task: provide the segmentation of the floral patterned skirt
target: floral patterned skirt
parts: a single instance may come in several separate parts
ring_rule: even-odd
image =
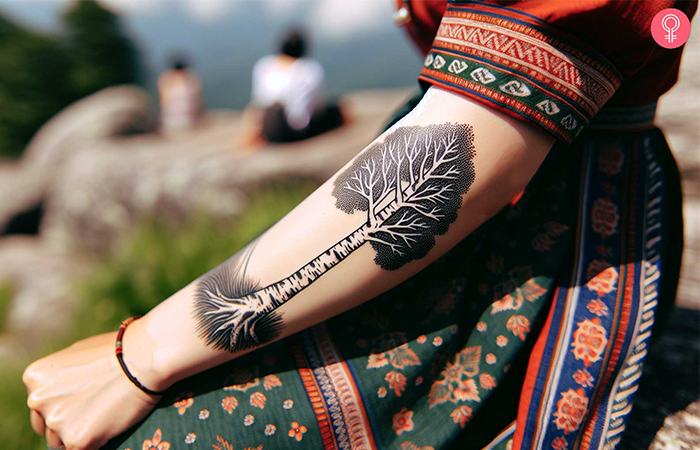
[[[620,440],[631,408],[654,323],[673,302],[681,252],[680,191],[677,169],[660,129],[641,131],[620,133],[584,131],[571,147],[556,145],[526,189],[499,213],[440,259],[417,275],[379,297],[322,324],[175,385],[147,419],[107,445],[107,449],[153,450],[182,449],[234,450],[253,449],[384,449],[417,450],[460,449],[563,449],[614,448]]]

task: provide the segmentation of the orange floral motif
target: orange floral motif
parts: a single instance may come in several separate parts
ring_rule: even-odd
[[[593,387],[593,383],[594,379],[590,373],[585,369],[578,369],[572,376],[575,382],[582,386],[587,387]]]
[[[416,341],[418,344],[422,344],[426,342],[427,341],[427,337],[425,335],[421,335],[417,337]]]
[[[478,366],[481,353],[481,346],[468,347],[456,354],[453,362],[447,362],[438,379],[431,387],[429,394],[429,404],[431,408],[438,404],[449,401],[455,403],[459,401],[480,401],[478,388],[474,379],[470,378],[478,373]]]
[[[254,392],[250,397],[250,398],[249,402],[251,406],[256,407],[262,409],[264,409],[266,401],[266,396],[261,392]]]
[[[557,410],[554,414],[555,419],[554,422],[558,429],[563,430],[565,435],[578,429],[586,413],[588,406],[588,399],[583,388],[579,388],[575,392],[572,388],[565,392],[561,393],[561,397],[557,403]]]
[[[546,289],[539,285],[532,276],[532,269],[528,266],[519,266],[509,271],[505,279],[498,283],[494,288],[494,301],[491,308],[491,314],[495,314],[502,311],[509,310],[516,310],[520,309],[525,299],[532,302],[538,299],[546,293]]]
[[[478,388],[474,379],[469,378],[459,383],[455,386],[453,395],[456,400],[461,401],[474,401],[479,402],[480,398],[478,394]]]
[[[577,330],[573,333],[572,352],[577,360],[583,360],[584,365],[587,367],[601,359],[601,356],[605,349],[607,343],[607,339],[605,329],[600,323],[600,319],[598,317],[591,319],[585,319],[577,324]]]
[[[162,432],[160,428],[158,428],[151,439],[144,440],[142,450],[169,450],[170,446],[170,443],[165,441],[161,441],[162,437]]]
[[[585,319],[577,324],[578,328],[574,332],[574,339],[571,345],[573,349],[572,351],[576,359],[583,360],[583,364],[588,368],[595,362],[599,361],[608,341],[605,335],[605,328],[601,325],[598,316],[591,319]]]
[[[408,441],[401,443],[400,448],[401,446],[401,450],[434,450],[434,447],[430,446],[424,446],[420,447],[413,443],[409,441]]]
[[[485,389],[489,390],[495,387],[496,387],[496,383],[494,379],[491,375],[486,373],[483,373],[479,375],[479,382],[481,387]]]
[[[172,405],[178,410],[179,415],[183,415],[189,407],[193,405],[194,401],[192,395],[194,395],[190,392],[180,397],[181,398]]]
[[[462,405],[457,408],[450,414],[455,424],[459,424],[462,429],[464,429],[467,423],[472,415],[472,409],[466,405]]]
[[[425,379],[421,376],[418,376],[415,380],[415,385],[418,386],[422,384],[424,380]]]
[[[209,417],[210,413],[209,410],[205,409],[200,411],[198,416],[200,420],[205,420]]]
[[[393,416],[393,420],[392,429],[396,432],[397,436],[405,432],[413,431],[414,425],[412,418],[414,413],[405,407],[403,407],[400,411]]]
[[[561,436],[556,437],[552,442],[552,446],[554,450],[567,450],[568,444],[566,440]]]
[[[435,336],[432,342],[434,346],[438,347],[442,345],[443,341],[443,338],[440,336]]]
[[[516,336],[518,336],[523,342],[527,334],[530,330],[530,321],[525,316],[519,315],[512,315],[508,320],[506,325],[508,330],[512,332]]]
[[[398,372],[392,370],[387,373],[385,377],[385,381],[389,382],[389,389],[393,389],[396,395],[400,397],[402,393],[405,389],[406,383],[406,378],[402,373]]]
[[[218,434],[216,438],[217,438],[218,444],[212,444],[213,449],[216,450],[233,450],[233,446],[227,441],[222,437]]]
[[[268,374],[270,375],[266,375],[263,379],[263,385],[265,390],[271,390],[272,388],[282,386],[282,382],[280,380],[277,376],[273,374]]]
[[[623,163],[624,157],[620,149],[614,144],[600,149],[598,152],[598,157],[597,159],[599,170],[609,176],[617,175],[620,171]]]
[[[303,437],[303,434],[307,432],[307,427],[300,425],[298,422],[294,421],[291,424],[291,428],[288,433],[288,436],[296,439],[297,442],[301,441]]]
[[[378,388],[377,393],[377,394],[379,398],[383,398],[386,396],[387,392],[387,391],[386,387],[382,386]]]
[[[589,290],[595,292],[600,296],[604,296],[613,290],[618,278],[618,271],[606,261],[601,259],[591,261],[587,269],[587,277],[589,281],[586,284]]]
[[[593,230],[597,233],[601,235],[604,239],[615,233],[619,218],[617,207],[608,197],[596,199],[591,210],[591,217]]]
[[[476,327],[479,332],[483,332],[487,330],[487,324],[483,321],[479,321]]]
[[[459,363],[463,368],[465,376],[475,376],[479,371],[479,365],[481,354],[481,346],[473,346],[471,347],[466,347],[457,354],[455,356],[455,361]]]
[[[505,347],[508,343],[508,338],[503,335],[499,335],[496,339],[496,344],[500,347]]]
[[[222,401],[221,405],[224,410],[229,414],[231,414],[233,410],[237,408],[238,404],[238,402],[236,398],[232,396],[226,396]]]
[[[402,369],[408,366],[416,365],[420,365],[421,363],[416,353],[408,346],[404,333],[384,333],[375,340],[376,344],[369,355],[367,369],[383,367],[390,364],[397,369]]]
[[[185,439],[185,443],[190,444],[194,443],[196,439],[196,434],[191,432],[192,433],[188,433]]]
[[[276,430],[276,426],[273,424],[267,424],[264,431],[265,435],[270,436],[275,434]]]
[[[245,426],[249,426],[253,424],[255,420],[254,416],[252,414],[248,414],[244,416],[244,424]]]
[[[592,299],[587,305],[587,309],[593,314],[600,316],[607,316],[609,310],[605,303],[598,299]]]
[[[485,358],[485,360],[487,364],[491,365],[495,364],[497,360],[496,356],[492,353],[488,353]]]

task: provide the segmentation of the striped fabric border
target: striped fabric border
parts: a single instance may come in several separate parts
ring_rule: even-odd
[[[294,350],[303,384],[314,409],[324,443],[324,450],[372,450],[377,448],[360,393],[348,366],[340,357],[325,324],[320,324],[301,334],[303,340],[302,349],[297,345]]]
[[[470,96],[519,118],[538,124],[569,144],[620,86],[622,78],[618,71],[603,57],[582,43],[571,44],[573,38],[562,35],[544,21],[512,9],[483,4],[453,5],[445,13],[431,50],[426,57],[419,80]]]
[[[569,270],[572,276],[557,289],[547,321],[532,353],[521,399],[513,449],[562,450],[614,449],[619,442],[641,374],[641,363],[646,353],[646,342],[651,333],[660,271],[659,263],[661,195],[661,166],[653,155],[648,136],[641,149],[638,140],[592,140],[585,148],[583,168],[584,172],[575,257]]]
[[[590,421],[586,434],[592,436],[590,448],[612,450],[617,446],[625,429],[625,420],[632,410],[632,404],[642,372],[643,362],[647,353],[647,346],[653,326],[658,296],[661,268],[662,205],[663,187],[661,165],[654,155],[651,146],[651,139],[647,137],[643,143],[646,166],[646,176],[644,182],[644,213],[642,263],[639,285],[639,295],[641,299],[641,306],[634,311],[636,318],[624,363],[607,397],[603,399],[595,421]]]

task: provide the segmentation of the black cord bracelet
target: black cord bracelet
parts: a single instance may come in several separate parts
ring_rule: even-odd
[[[137,378],[130,373],[123,359],[123,346],[122,341],[125,330],[130,324],[141,316],[135,316],[137,317],[132,317],[123,321],[119,328],[116,339],[116,346],[115,351],[117,359],[123,371],[129,380],[137,387],[147,394],[154,396],[160,396],[164,395],[165,391],[155,391],[148,388],[139,382]]]

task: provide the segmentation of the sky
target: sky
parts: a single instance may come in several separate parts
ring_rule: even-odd
[[[126,31],[138,46],[146,70],[145,83],[153,93],[157,74],[164,69],[173,53],[187,54],[204,79],[205,102],[211,108],[241,108],[249,97],[251,68],[258,58],[275,50],[281,33],[290,26],[303,26],[309,31],[313,56],[323,64],[327,75],[329,95],[334,96],[353,89],[417,86],[416,79],[420,66],[420,58],[404,32],[392,23],[393,0],[98,0],[103,4],[119,14]],[[37,31],[59,35],[61,28],[60,15],[73,0],[0,0],[0,12]]]

